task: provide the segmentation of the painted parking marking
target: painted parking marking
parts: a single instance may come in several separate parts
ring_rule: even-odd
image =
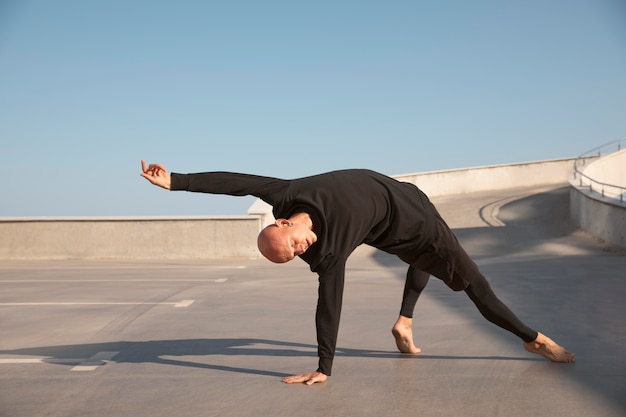
[[[37,364],[41,363],[60,364],[67,364],[80,363],[84,361],[84,359],[77,359],[67,358],[63,359],[49,358],[11,358],[7,359],[0,359],[0,364]]]
[[[89,279],[85,280],[79,279],[0,279],[0,283],[79,283],[83,284],[117,282],[123,283],[128,282],[174,282],[178,283],[193,282],[208,282],[223,283],[229,280],[227,278],[211,279],[203,279],[198,279]]]
[[[104,365],[113,359],[119,352],[113,352],[106,351],[102,352],[99,352],[88,358],[37,358],[14,358],[0,359],[0,365],[3,364],[76,364],[74,367],[70,368],[70,371],[80,372],[93,371]]]
[[[247,269],[247,266],[241,265],[206,265],[202,266],[181,264],[179,265],[130,265],[81,265],[74,265],[70,263],[63,263],[60,265],[47,265],[43,266],[29,265],[8,265],[2,268],[4,270],[44,270],[48,271],[53,270],[118,270],[122,269],[133,270],[158,270],[160,271],[168,269],[201,270],[199,271],[208,270],[220,270],[243,269]]]
[[[80,372],[89,371],[93,371],[104,365],[120,352],[98,352],[98,353],[70,369],[70,371]]]
[[[0,303],[0,306],[76,306],[83,306],[106,305],[171,305],[178,308],[183,307],[187,307],[193,304],[196,300],[183,300],[178,302],[16,302]]]

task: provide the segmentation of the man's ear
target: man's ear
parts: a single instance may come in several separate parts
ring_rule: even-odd
[[[278,219],[276,219],[275,224],[278,227],[289,227],[293,224],[286,219],[280,218]]]

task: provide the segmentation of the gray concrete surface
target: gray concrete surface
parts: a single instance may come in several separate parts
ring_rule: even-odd
[[[316,278],[301,261],[276,266],[262,260],[185,262],[0,261],[0,417],[65,416],[236,416],[510,416],[624,416],[626,412],[626,273],[626,255],[593,239],[569,223],[569,187],[539,190],[522,189],[437,198],[435,202],[503,300],[528,324],[547,334],[577,354],[577,364],[554,364],[524,352],[518,339],[484,321],[463,293],[454,293],[432,278],[416,309],[415,340],[424,352],[418,356],[396,354],[390,330],[399,309],[405,266],[387,255],[353,257],[349,262],[343,314],[333,375],[326,383],[312,386],[282,384],[282,376],[314,370],[317,364],[313,315],[316,301]]]

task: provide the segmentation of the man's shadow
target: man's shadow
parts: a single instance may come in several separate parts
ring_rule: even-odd
[[[174,359],[170,357],[223,355],[224,356],[317,357],[316,345],[263,339],[241,338],[239,339],[193,339],[171,340],[137,341],[124,341],[103,343],[49,346],[8,350],[0,350],[0,355],[23,355],[50,358],[49,363],[69,364],[73,366],[82,360],[86,360],[101,352],[117,352],[110,361],[118,363],[150,363],[209,369],[278,377],[284,377],[290,375],[272,371],[247,368],[242,368]],[[354,349],[350,349],[348,355],[353,356],[390,356],[390,352],[379,352]]]
[[[228,356],[291,357],[317,357],[317,345],[262,339],[240,338],[238,339],[192,339],[141,341],[124,341],[100,343],[35,347],[10,350],[0,350],[0,355],[22,356],[23,355],[50,358],[49,363],[53,363],[72,366],[95,356],[100,352],[118,352],[109,361],[119,363],[150,363],[234,372],[283,378],[291,375],[273,371],[248,368],[243,368],[173,359],[171,357],[223,355]],[[394,351],[385,351],[358,349],[337,348],[336,357],[428,359],[455,359],[464,360],[469,359],[494,360],[536,360],[533,358],[490,357],[407,355]]]

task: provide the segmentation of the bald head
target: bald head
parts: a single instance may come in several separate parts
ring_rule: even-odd
[[[285,263],[304,253],[309,247],[317,241],[317,236],[312,230],[312,223],[308,214],[302,213],[291,216],[289,220],[285,219],[277,219],[275,223],[264,228],[260,233],[257,240],[258,247],[262,255],[272,262],[277,263]]]
[[[274,224],[272,224],[264,228],[258,235],[257,243],[259,250],[263,256],[272,262],[277,263],[284,263],[294,258],[285,249],[286,244],[285,233],[282,232],[281,228]]]

